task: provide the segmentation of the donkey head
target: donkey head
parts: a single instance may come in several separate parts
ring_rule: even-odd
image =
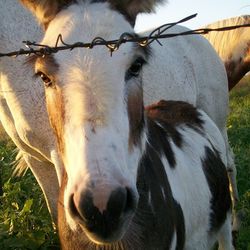
[[[100,244],[115,242],[121,239],[128,228],[137,206],[138,198],[136,187],[137,167],[141,150],[140,144],[144,123],[144,115],[141,70],[148,57],[148,50],[128,42],[111,56],[104,46],[96,47],[92,50],[82,49],[76,49],[59,53],[42,58],[38,57],[35,62],[35,71],[37,76],[41,77],[45,87],[46,102],[51,124],[57,138],[59,150],[63,160],[67,180],[64,189],[64,205],[67,222],[73,231],[79,226],[84,230],[89,239]],[[133,26],[137,14],[141,12],[150,12],[159,0],[125,0],[121,1],[89,0],[57,0],[53,1],[45,0],[21,0],[33,12],[44,26],[46,31],[42,43],[53,47],[57,38],[60,33],[67,44],[79,41],[87,42],[91,41],[96,37],[102,37],[108,41],[117,38],[124,32],[133,33]]]

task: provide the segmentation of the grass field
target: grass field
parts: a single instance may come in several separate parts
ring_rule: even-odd
[[[13,153],[14,147],[11,142],[1,141],[0,144],[0,174],[3,190],[2,195],[0,198],[0,250],[6,250],[13,249],[17,250],[26,249],[30,250],[39,249],[59,249],[57,235],[52,226],[50,217],[42,194],[38,185],[35,179],[30,171],[27,172],[24,177],[11,177],[13,162],[15,158],[15,153]]]
[[[236,90],[232,91],[230,98],[230,116],[228,120],[228,132],[230,143],[234,151],[235,155],[235,160],[237,168],[238,173],[237,178],[240,197],[240,202],[237,208],[245,213],[242,223],[242,227],[240,231],[238,240],[237,249],[242,250],[250,250],[250,76],[248,76]]]
[[[14,160],[14,156],[13,151],[14,147],[12,143],[6,139],[6,136],[0,130],[0,185],[0,213],[0,250],[21,249],[58,249],[58,238],[51,224],[49,215],[41,192],[32,174],[28,171],[24,177],[11,177],[11,164]],[[240,196],[240,201],[237,209],[244,212],[244,218],[237,242],[237,250],[250,250],[250,75],[242,83],[238,88],[231,92],[230,99],[230,105],[231,113],[228,122],[228,130],[230,143],[234,150],[236,163],[238,171],[238,185]]]

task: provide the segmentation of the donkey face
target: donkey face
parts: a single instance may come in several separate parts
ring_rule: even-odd
[[[141,69],[147,58],[147,51],[133,44],[125,44],[111,57],[104,47],[97,47],[92,50],[82,49],[76,49],[37,59],[35,65],[36,74],[42,78],[45,86],[47,107],[50,120],[58,141],[58,147],[64,163],[67,180],[64,195],[64,203],[67,222],[74,231],[79,224],[90,239],[98,243],[109,243],[120,240],[128,227],[137,205],[138,195],[136,189],[137,166],[140,155],[140,139],[144,124],[143,111],[143,97],[141,81]],[[61,1],[22,1],[34,12],[47,29],[42,44],[54,46],[58,34],[62,34],[65,43],[72,43],[78,41],[90,41],[95,37],[99,36],[108,40],[115,39],[125,32],[133,32],[132,24],[135,19],[137,13],[151,10],[155,1]]]

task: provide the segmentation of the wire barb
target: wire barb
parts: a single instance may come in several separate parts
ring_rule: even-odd
[[[85,48],[92,49],[97,46],[104,46],[110,51],[111,57],[114,52],[118,50],[122,44],[130,42],[137,43],[138,45],[143,47],[148,46],[152,43],[155,42],[162,46],[160,39],[165,39],[180,36],[203,34],[216,31],[218,32],[223,31],[227,31],[240,28],[250,27],[250,24],[223,27],[219,28],[205,28],[190,30],[184,32],[176,33],[166,33],[166,31],[179,24],[187,21],[196,17],[198,14],[194,14],[180,20],[176,22],[165,24],[157,28],[151,32],[148,36],[142,37],[132,34],[126,32],[121,35],[118,39],[114,40],[106,40],[101,37],[95,37],[92,41],[88,43],[78,42],[71,44],[66,43],[63,39],[62,34],[59,34],[56,40],[55,46],[51,47],[47,45],[39,44],[35,42],[23,41],[27,49],[22,49],[6,53],[0,53],[0,57],[13,57],[15,58],[21,55],[29,56],[33,54],[43,57],[65,50],[72,50],[76,48]]]

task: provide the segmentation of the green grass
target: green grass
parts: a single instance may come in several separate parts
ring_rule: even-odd
[[[13,153],[14,147],[11,142],[3,140],[5,141],[0,141],[0,176],[2,181],[3,193],[0,198],[0,250],[17,250],[25,249],[30,250],[41,249],[59,249],[58,239],[55,231],[52,226],[50,216],[48,211],[41,191],[35,179],[29,170],[24,177],[11,177],[12,171],[12,163],[15,158],[15,154]]]
[[[237,168],[238,173],[237,178],[240,200],[237,209],[244,212],[244,216],[241,229],[239,233],[237,244],[237,250],[250,250],[250,77],[248,77],[242,85],[238,88],[233,91],[230,95],[230,116],[228,120],[228,132],[230,143],[232,147],[235,154],[235,161]]]
[[[35,180],[30,171],[22,178],[11,177],[11,164],[16,156],[12,153],[14,146],[6,139],[0,128],[0,174],[3,186],[3,194],[0,198],[0,250],[21,249],[58,249],[58,238],[51,224],[51,220],[42,194]],[[230,105],[231,113],[228,122],[228,130],[230,143],[233,148],[238,172],[238,186],[240,197],[240,201],[238,205],[238,210],[244,211],[245,215],[241,229],[237,241],[237,250],[250,250],[250,77],[248,77],[240,87],[232,91],[230,95]]]

